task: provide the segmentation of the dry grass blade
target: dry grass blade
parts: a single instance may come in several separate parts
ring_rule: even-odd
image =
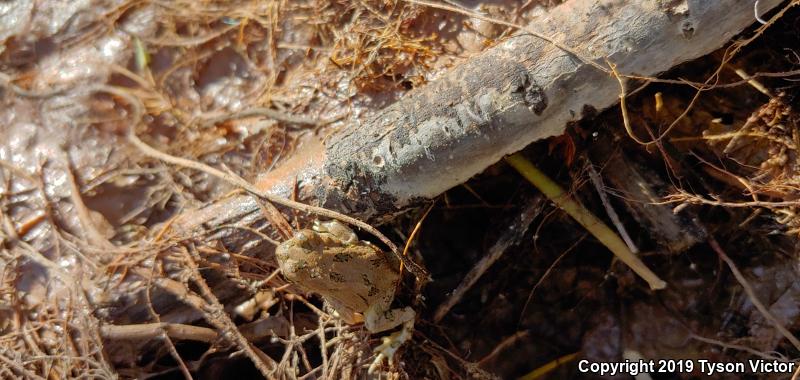
[[[568,354],[555,359],[553,361],[549,362],[542,366],[519,378],[519,380],[533,380],[538,379],[546,375],[554,370],[560,366],[564,364],[572,361],[576,359],[580,353],[576,352],[574,353]]]

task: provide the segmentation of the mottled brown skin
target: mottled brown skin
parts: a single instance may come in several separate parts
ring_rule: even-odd
[[[401,345],[412,337],[415,313],[410,307],[399,309],[390,309],[396,287],[400,277],[398,260],[367,242],[359,241],[357,235],[348,227],[336,221],[324,222],[315,222],[313,230],[306,229],[296,232],[293,238],[282,243],[276,249],[276,257],[285,278],[308,291],[320,294],[326,301],[346,322],[351,324],[363,321],[368,331],[375,333],[385,331],[402,325],[402,329],[382,339],[382,344],[375,348],[376,355],[367,372],[374,373],[384,360],[391,362],[393,355]]]
[[[359,323],[364,315],[366,328],[372,332],[384,331],[414,319],[414,312],[409,308],[398,310],[390,310],[396,286],[399,280],[399,262],[371,244],[358,240],[354,233],[347,227],[337,222],[316,223],[315,230],[304,229],[297,232],[293,238],[279,245],[276,250],[276,257],[285,278],[307,291],[320,294],[339,315],[348,323]]]

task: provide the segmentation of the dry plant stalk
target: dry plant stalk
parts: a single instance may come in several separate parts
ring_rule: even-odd
[[[612,252],[619,259],[646,281],[652,290],[658,290],[666,288],[667,284],[648,268],[628,247],[623,240],[599,219],[572,198],[562,189],[534,166],[519,153],[506,157],[506,161],[552,201],[580,224]]]

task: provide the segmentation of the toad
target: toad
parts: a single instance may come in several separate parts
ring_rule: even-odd
[[[313,228],[297,231],[293,237],[276,247],[276,257],[284,277],[307,291],[320,294],[328,304],[346,323],[355,324],[363,321],[367,330],[373,333],[383,332],[402,325],[402,330],[382,339],[383,343],[374,350],[378,354],[369,369],[372,374],[383,360],[391,361],[393,354],[412,335],[415,313],[412,308],[390,309],[395,290],[400,278],[398,259],[366,241],[360,241],[355,233],[348,227],[337,221],[320,222],[315,221]]]

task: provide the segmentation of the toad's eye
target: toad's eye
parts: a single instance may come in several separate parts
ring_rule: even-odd
[[[299,242],[303,243],[308,241],[308,237],[304,234],[301,232],[295,232],[293,238],[293,239],[298,241]]]

